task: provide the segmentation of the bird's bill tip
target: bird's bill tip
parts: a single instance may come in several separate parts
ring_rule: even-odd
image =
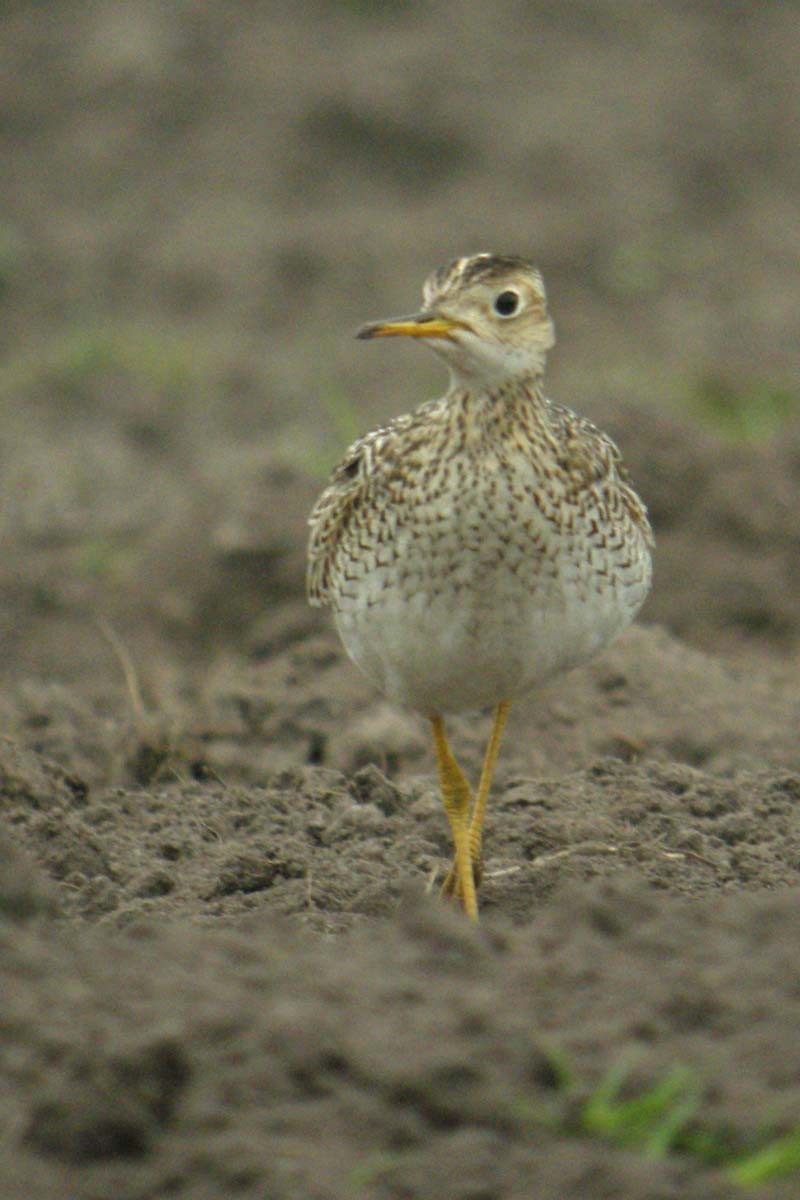
[[[454,329],[459,328],[461,323],[436,314],[422,313],[413,316],[369,323],[361,327],[355,336],[360,339],[370,339],[380,337],[403,336],[426,338],[450,338]]]

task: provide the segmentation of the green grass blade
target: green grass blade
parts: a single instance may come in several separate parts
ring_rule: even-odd
[[[617,1099],[630,1070],[629,1065],[621,1064],[612,1069],[587,1102],[583,1112],[582,1123],[585,1132],[610,1138],[622,1145],[642,1148],[649,1156],[662,1157],[674,1146],[679,1135],[695,1114],[700,1102],[700,1090],[689,1069],[678,1065],[647,1091],[623,1101]]]
[[[777,1139],[758,1150],[738,1160],[728,1170],[729,1177],[738,1184],[744,1186],[755,1186],[787,1175],[800,1168],[800,1128],[792,1133]]]

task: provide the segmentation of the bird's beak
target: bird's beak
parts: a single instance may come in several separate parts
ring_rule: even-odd
[[[424,311],[413,316],[369,323],[360,328],[356,335],[359,339],[369,339],[379,337],[406,336],[412,337],[450,339],[454,330],[465,328],[463,323],[436,313]]]

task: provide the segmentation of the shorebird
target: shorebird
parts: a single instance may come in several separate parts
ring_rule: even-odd
[[[424,340],[450,367],[448,393],[367,434],[348,449],[311,513],[307,584],[310,604],[330,606],[345,650],[367,677],[393,701],[422,713],[430,722],[436,751],[441,792],[452,835],[455,859],[441,891],[458,899],[469,918],[477,919],[484,817],[504,727],[512,701],[541,682],[594,656],[633,620],[650,588],[652,535],[644,505],[631,486],[616,444],[585,418],[547,399],[543,391],[544,360],[555,339],[541,274],[530,262],[518,257],[481,253],[457,259],[428,277],[423,289],[423,309],[412,316],[367,324],[358,331],[359,338],[409,337]],[[494,706],[494,719],[475,796],[448,743],[444,714]]]

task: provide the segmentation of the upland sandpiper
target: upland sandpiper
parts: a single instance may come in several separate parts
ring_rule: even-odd
[[[442,892],[458,897],[467,915],[476,919],[484,814],[510,702],[539,683],[595,655],[632,621],[650,589],[652,536],[644,505],[630,485],[617,446],[588,420],[544,397],[542,386],[546,352],[555,342],[542,279],[532,264],[518,257],[482,253],[458,259],[430,276],[423,287],[423,310],[413,316],[368,324],[357,333],[361,339],[402,336],[424,339],[447,363],[451,375],[448,393],[366,435],[350,447],[311,512],[307,594],[312,604],[330,606],[345,650],[371,681],[393,701],[422,713],[431,722],[442,793],[456,855]],[[443,714],[483,708],[494,705],[493,725],[475,796],[449,747]]]

